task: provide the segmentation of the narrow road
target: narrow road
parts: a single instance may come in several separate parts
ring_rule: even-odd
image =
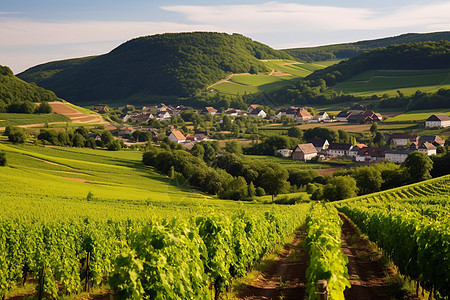
[[[252,282],[243,288],[238,294],[239,299],[248,300],[273,300],[277,299],[290,300],[304,300],[306,292],[306,270],[308,257],[303,245],[305,233],[299,231],[291,242],[285,245],[283,250],[266,272],[262,274]]]

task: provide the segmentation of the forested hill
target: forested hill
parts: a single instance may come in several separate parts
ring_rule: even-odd
[[[368,50],[380,47],[386,47],[395,44],[432,41],[450,40],[450,31],[445,32],[423,33],[424,34],[414,33],[410,33],[397,36],[378,39],[361,41],[352,43],[347,43],[321,46],[317,47],[296,48],[292,49],[285,49],[284,51],[296,58],[309,62],[351,58]]]
[[[53,101],[58,100],[54,92],[45,89],[40,87],[33,84],[27,83],[13,75],[13,73],[10,68],[0,65],[0,112],[5,110],[5,106],[6,107],[12,104],[22,103],[26,101],[32,102]]]
[[[394,45],[384,48],[380,48],[361,54],[358,56],[321,70],[316,71],[308,76],[305,80],[325,80],[327,86],[332,86],[338,83],[346,80],[353,76],[368,70],[413,70],[436,69],[443,69],[450,68],[450,41],[441,41],[439,42],[423,42]]]
[[[293,59],[290,55],[276,50],[238,34],[232,34],[205,32],[195,32],[193,33],[171,33],[142,37],[131,40],[121,45],[107,54],[99,56],[48,63],[31,68],[18,75],[22,79],[53,90],[58,96],[75,103],[96,103],[130,99],[151,101],[154,96],[174,96],[181,97],[190,95],[225,77],[227,73],[254,73],[268,71],[263,63],[258,59]]]

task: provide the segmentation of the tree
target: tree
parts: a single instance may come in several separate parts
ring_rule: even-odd
[[[261,185],[268,194],[272,195],[272,202],[275,195],[287,192],[289,185],[287,181],[288,177],[288,173],[285,169],[275,168],[270,168],[270,167],[262,171],[261,178]]]
[[[205,151],[204,154],[203,158],[206,163],[210,163],[214,160],[216,156],[216,152],[212,146],[208,143],[205,143],[203,146]]]
[[[248,186],[248,196],[250,197],[254,197],[256,194],[256,190],[254,185],[253,182],[249,182],[251,183]]]
[[[303,131],[298,127],[294,126],[290,128],[289,127],[287,134],[290,137],[299,138],[297,139],[302,139],[303,137]]]
[[[8,140],[13,143],[16,144],[24,144],[26,140],[27,136],[26,132],[23,128],[12,126],[8,131]]]
[[[430,172],[433,168],[433,162],[428,155],[422,152],[415,151],[410,153],[402,165],[402,167],[406,168],[408,174],[413,182],[416,182],[429,179],[431,178]]]
[[[381,147],[385,146],[385,138],[383,134],[378,131],[376,131],[375,136],[373,139],[373,142],[375,146]],[[375,122],[374,124],[376,124]]]
[[[41,114],[49,114],[53,112],[53,110],[52,108],[47,101],[45,101],[41,103],[38,109],[38,112]]]
[[[231,141],[227,141],[226,144],[225,150],[230,153],[234,153],[234,154],[238,155],[242,154],[242,148],[240,144],[236,141],[234,140],[229,140]]]
[[[226,114],[223,118],[222,127],[223,130],[230,130],[232,125],[231,118],[227,115]]]
[[[0,166],[6,166],[7,164],[6,153],[4,152],[0,152]]]
[[[84,147],[86,140],[80,133],[76,133],[73,135],[72,142],[73,147]]]
[[[380,171],[374,168],[370,167],[360,167],[355,170],[353,177],[356,181],[357,186],[360,194],[367,194],[379,191],[383,182],[382,176]]]
[[[204,147],[200,144],[196,143],[191,150],[191,154],[202,159],[203,159],[205,151]]]
[[[332,201],[344,199],[353,197],[357,195],[356,192],[358,191],[355,179],[347,175],[348,176],[337,176],[330,179],[328,184],[324,186],[323,197],[327,200]]]
[[[370,132],[371,132],[373,136],[377,133],[375,132],[378,132],[378,125],[375,121],[371,126],[370,128]]]
[[[114,139],[114,138],[110,131],[106,130],[105,130],[101,132],[101,139],[103,143],[107,148],[108,146],[108,144],[112,142]]]
[[[108,150],[113,151],[117,151],[121,150],[122,146],[122,144],[120,140],[116,139],[115,139],[107,145]]]

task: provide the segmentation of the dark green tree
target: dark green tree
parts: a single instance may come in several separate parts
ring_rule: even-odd
[[[328,184],[324,186],[323,195],[324,199],[329,201],[333,201],[345,199],[357,196],[357,191],[358,191],[355,179],[349,176],[336,176],[329,180]]]
[[[404,163],[402,163],[402,167],[406,168],[408,174],[413,182],[423,181],[431,178],[430,172],[433,167],[433,162],[428,155],[422,152],[415,151],[409,154]]]
[[[6,153],[2,151],[1,153],[0,151],[0,166],[6,166],[7,164],[7,162]]]
[[[352,177],[356,180],[356,183],[359,190],[359,194],[367,194],[375,192],[380,191],[383,181],[380,171],[374,168],[370,167],[361,167],[356,169]]]
[[[46,101],[42,102],[39,106],[39,107],[37,111],[41,114],[49,114],[53,112],[53,110],[49,103]]]
[[[13,143],[16,144],[24,144],[26,140],[27,136],[27,135],[26,131],[22,128],[13,126],[8,130],[8,140]]]
[[[227,141],[226,144],[225,150],[230,153],[234,153],[234,154],[238,155],[242,154],[242,148],[240,144],[236,141],[234,140],[229,140],[231,141]]]
[[[290,137],[299,138],[297,139],[302,139],[303,137],[303,132],[299,127],[295,126],[294,126],[290,128],[289,127],[287,134]]]

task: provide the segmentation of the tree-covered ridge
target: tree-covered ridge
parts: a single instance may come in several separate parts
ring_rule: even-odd
[[[332,86],[349,78],[368,70],[413,70],[436,69],[443,69],[450,68],[450,41],[441,41],[439,42],[424,42],[403,44],[393,45],[388,47],[376,49],[359,55],[351,59],[344,61],[321,70],[318,70],[305,78],[308,80],[317,80],[321,79],[325,80],[327,86]]]
[[[380,47],[386,47],[395,44],[432,41],[450,40],[450,31],[440,32],[418,34],[420,33],[410,33],[397,36],[372,40],[368,40],[351,43],[347,43],[313,47],[287,49],[283,50],[294,57],[308,62],[351,58],[368,50]]]
[[[1,111],[5,112],[7,107],[14,105],[20,104],[26,102],[34,102],[53,101],[58,100],[54,92],[45,89],[40,87],[35,84],[25,82],[16,77],[11,70],[6,66],[0,66],[0,113]]]
[[[229,73],[255,73],[268,71],[266,67],[259,59],[293,59],[290,55],[276,50],[238,34],[233,34],[206,32],[194,32],[192,33],[168,33],[137,38],[124,43],[107,54],[82,60],[75,60],[46,64],[32,68],[20,74],[20,78],[29,81],[34,81],[38,84],[55,91],[59,96],[75,103],[86,102],[104,102],[114,100],[135,99],[143,99],[150,100],[156,96],[175,96],[179,97],[192,95],[224,77]]]

